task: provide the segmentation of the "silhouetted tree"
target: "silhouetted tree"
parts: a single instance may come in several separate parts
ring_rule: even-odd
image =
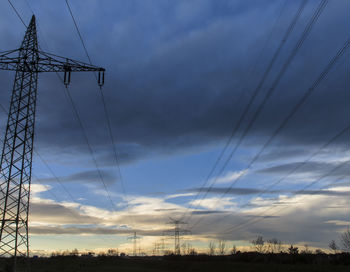
[[[191,244],[189,243],[184,243],[180,246],[182,247],[182,251],[184,255],[193,255],[193,248]]]
[[[218,251],[219,255],[224,255],[226,250],[225,251],[226,247],[226,242],[222,240],[221,239],[218,243]]]
[[[188,254],[189,255],[193,256],[198,255],[197,250],[196,252],[195,248],[191,248]]]
[[[79,255],[79,251],[75,248],[75,249],[71,251],[69,255],[72,256],[78,256]]]
[[[264,245],[265,241],[264,241],[262,236],[258,236],[257,239],[252,241],[251,243],[254,245],[257,252],[262,253],[264,250]]]
[[[187,245],[188,244],[184,243],[181,245],[182,251],[182,255],[187,255]]]
[[[165,256],[170,255],[171,255],[174,253],[170,250],[164,250],[164,254]]]
[[[54,257],[59,256],[62,254],[58,251],[55,251],[51,253],[51,257]]]
[[[68,250],[64,250],[61,254],[61,256],[69,256],[70,255],[70,251]]]
[[[316,249],[315,252],[315,254],[324,254],[324,252],[320,249]]]
[[[343,232],[341,235],[341,242],[344,250],[349,252],[350,250],[350,231],[348,227],[347,231]]]
[[[299,252],[298,247],[293,247],[293,245],[291,245],[288,249],[289,254],[298,254]]]
[[[309,246],[306,244],[304,244],[304,250],[301,251],[302,254],[310,254],[313,253],[309,250]]]
[[[110,256],[118,256],[118,250],[114,249],[108,249],[107,251],[107,255]]]
[[[160,254],[160,252],[161,244],[156,242],[154,243],[154,247],[152,251],[152,252],[154,256],[159,256]]]
[[[237,253],[237,249],[235,245],[233,245],[233,246],[230,253],[233,255]]]
[[[333,240],[328,244],[330,245],[328,245],[330,249],[334,251],[334,254],[336,254],[338,249],[339,249],[339,248],[335,241]]]
[[[216,247],[215,243],[211,241],[208,246],[209,248],[209,255],[215,255],[215,251]]]
[[[272,239],[267,240],[267,251],[271,253],[277,253],[281,251],[282,249],[281,241],[276,238],[272,238]]]

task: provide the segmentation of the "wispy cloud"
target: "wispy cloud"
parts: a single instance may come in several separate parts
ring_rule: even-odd
[[[178,194],[173,194],[165,196],[165,199],[170,199],[182,197],[187,197],[195,195],[195,193],[180,193]]]
[[[228,172],[223,176],[211,179],[213,183],[215,181],[216,184],[226,184],[231,182],[238,178],[245,176],[248,172],[248,170],[243,170],[239,171],[230,171]]]

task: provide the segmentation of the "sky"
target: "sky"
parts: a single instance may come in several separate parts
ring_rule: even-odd
[[[340,234],[350,225],[349,208],[350,182],[348,178],[350,159],[349,83],[350,50],[346,47],[335,63],[331,62],[348,40],[350,20],[348,13],[350,2],[346,0],[328,1],[310,28],[308,24],[321,1],[242,0],[232,1],[187,0],[169,1],[76,0],[69,2],[93,65],[106,68],[105,86],[100,90],[92,73],[74,73],[68,89],[82,123],[82,129],[62,84],[55,74],[39,74],[30,214],[30,241],[32,254],[43,254],[62,250],[101,251],[112,248],[131,253],[132,242],[128,237],[135,232],[143,238],[138,241],[142,251],[150,254],[155,244],[165,237],[166,248],[173,249],[171,219],[183,221],[182,228],[189,231],[182,239],[203,251],[208,250],[209,241],[225,240],[230,248],[233,244],[247,250],[253,239],[261,234],[266,240],[274,237],[286,244],[307,245],[326,249],[331,240],[339,241]],[[11,0],[26,25],[35,12],[40,47],[44,51],[84,62],[88,60],[65,1]],[[18,48],[26,29],[7,1],[2,1],[0,11],[0,51]],[[0,70],[0,104],[8,109],[14,73]],[[277,51],[279,52],[248,111],[242,115]],[[0,111],[0,139],[4,137],[7,113]],[[119,164],[116,164],[107,118],[109,118]],[[108,117],[104,112],[101,91],[105,98]],[[85,135],[92,149],[90,153]],[[297,19],[290,29],[293,18]]]

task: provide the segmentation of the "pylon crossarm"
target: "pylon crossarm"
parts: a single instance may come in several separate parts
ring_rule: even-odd
[[[70,83],[70,72],[98,72],[98,84],[101,88],[104,83],[104,76],[105,68],[99,67],[82,62],[67,58],[62,57],[52,54],[40,51],[34,51],[37,56],[35,61],[26,62],[26,60],[18,56],[14,56],[16,52],[21,52],[22,48],[13,50],[0,53],[0,70],[20,71],[25,72],[35,72],[39,73],[44,72],[64,72],[64,84],[67,85]]]
[[[99,72],[103,72],[106,70],[103,68],[92,65],[79,61],[74,60],[67,58],[62,57],[48,53],[39,51],[39,55],[38,72],[65,72],[69,71],[74,72],[86,71]]]
[[[82,62],[71,59],[58,56],[48,53],[38,51],[39,56],[38,61],[38,65],[35,72],[64,72],[68,71],[75,72],[83,71],[102,72],[106,69],[99,67]],[[20,61],[18,56],[12,56],[20,50],[20,49],[13,50],[4,52],[0,52],[0,70],[11,70],[15,71],[19,69],[17,66]]]

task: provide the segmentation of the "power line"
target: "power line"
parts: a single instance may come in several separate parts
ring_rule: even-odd
[[[70,102],[79,122],[81,129],[82,127],[83,134],[88,146],[96,168],[97,169],[100,180],[103,185],[109,199],[112,205],[112,207],[115,211],[115,205],[110,196],[110,194],[106,185],[102,177],[102,174],[98,166],[97,167],[97,162],[93,154],[91,146],[88,140],[87,135],[82,124],[82,122],[70,93],[68,92],[68,88],[67,88],[63,90],[66,97]],[[57,182],[61,185],[65,192],[69,195],[71,199],[75,202],[74,198],[60,180],[55,174],[46,161],[36,151],[34,151],[39,157],[48,169],[53,176],[56,181]],[[60,75],[56,72],[56,74],[59,79],[63,84],[65,82],[64,81]],[[31,12],[34,14],[34,12],[27,0],[26,1],[27,5]],[[47,47],[48,47],[48,45],[43,35],[42,36],[43,40]],[[94,72],[95,77],[96,79],[96,75]],[[104,237],[101,238],[105,239]],[[91,65],[91,60],[90,63]]]
[[[291,175],[293,174],[304,166],[319,154],[320,154],[322,150],[323,150],[333,143],[350,130],[350,125],[348,125],[331,138],[323,145],[305,160],[302,162],[298,164],[290,171],[284,176],[272,184],[265,188],[265,189],[258,193],[256,197],[258,197],[268,192],[274,187],[276,186]],[[247,206],[252,202],[250,200],[245,203],[244,204],[239,206],[239,210],[240,209]]]
[[[68,2],[68,0],[65,0],[67,6],[72,19],[76,29],[79,37],[84,49],[85,53],[87,56],[90,63],[90,64],[92,63],[86,47],[80,31],[76,22],[75,18],[73,14],[70,6]]]
[[[133,235],[134,236],[130,236],[126,238],[129,240],[133,240],[133,256],[136,257],[137,255],[137,240],[141,239],[142,237],[136,235],[136,230]]]
[[[222,173],[235,152],[242,141],[252,126],[252,125],[257,118],[266,103],[273,93],[277,86],[280,80],[286,71],[288,67],[294,58],[298,50],[302,45],[306,38],[310,32],[314,24],[318,19],[327,4],[328,0],[322,0],[318,6],[299,39],[288,58],[282,67],[271,87],[265,96],[264,99],[256,111],[251,121],[246,128],[224,165],[221,169],[218,176],[215,179],[213,184]],[[335,63],[342,55],[348,46],[346,42],[343,47],[339,50],[336,56],[331,60],[315,82],[307,91],[294,107],[292,110],[260,150],[253,158],[245,169],[245,171],[250,169],[253,164],[258,160],[260,156],[267,147],[272,141],[279,133],[294,115],[305,101],[311,94],[329,72],[332,67]],[[236,178],[235,178],[229,187],[225,191],[219,199],[220,199],[229,192],[236,183],[243,177],[243,173]],[[196,225],[201,221],[199,220],[193,225]]]
[[[90,153],[94,164],[96,168],[101,182],[106,192],[108,198],[111,204],[113,209],[115,210],[115,206],[114,202],[113,202],[107,187],[104,181],[101,171],[98,166],[97,161],[95,157],[91,146],[82,122],[78,112],[73,100],[68,90],[68,86],[67,85],[63,92],[65,93],[72,106],[73,110],[78,122],[84,138],[88,147]],[[14,9],[20,20],[23,22],[23,20],[19,13]],[[62,82],[64,81],[63,80],[60,75],[56,72],[56,74],[60,80]],[[27,3],[30,8],[28,1]],[[10,0],[9,3],[11,4]],[[31,7],[30,10],[32,11]]]
[[[53,191],[49,190],[45,192],[47,192],[57,201],[55,202],[59,204],[60,202],[59,198],[57,196]],[[80,222],[76,216],[76,214],[75,214],[69,209],[67,209],[72,216],[72,218],[73,218],[78,222],[76,223],[80,224],[83,222]],[[37,182],[44,186],[47,185],[43,183],[40,178],[39,178],[35,175],[33,174],[34,177]]]
[[[300,5],[282,38],[278,47],[272,57],[262,77],[254,91],[250,99],[233,130],[231,135],[226,144],[224,148],[220,154],[219,157],[207,178],[207,180],[204,186],[205,187],[208,182],[211,175],[214,171],[234,137],[250,109],[255,99],[261,90],[277,59],[283,47],[288,39],[296,24],[301,14],[305,7],[307,0],[300,1]],[[232,157],[235,150],[230,154],[229,158],[225,161],[224,165],[221,169],[218,176],[223,172]],[[212,182],[208,189],[206,190],[204,195],[200,201],[204,199],[207,195],[209,191],[217,181],[216,177]],[[188,220],[193,216],[191,214]],[[239,144],[239,141],[236,146],[236,148]],[[199,203],[195,206],[198,207]]]
[[[349,124],[333,136],[323,145],[311,155],[306,159],[302,162],[298,164],[285,175],[272,184],[267,187],[259,193],[256,197],[258,197],[268,192],[274,187],[280,183],[294,173],[299,169],[306,165],[309,162],[315,157],[319,154],[330,145],[336,141],[350,130],[350,124]],[[242,205],[239,206],[239,209],[242,209],[244,207],[248,206],[251,202],[252,201],[248,201]],[[251,219],[246,222],[247,223],[254,220]],[[228,228],[231,229],[235,227],[233,227]]]
[[[54,172],[52,169],[44,159],[39,153],[37,150],[34,150],[34,152],[39,158],[45,166],[49,171],[54,178],[55,180],[63,189],[72,201],[75,202],[75,200],[71,193],[68,190],[61,181],[58,177]],[[1,103],[0,105],[0,109],[6,114],[7,114],[7,110],[5,108]],[[0,142],[3,143],[3,141],[4,140],[0,139]],[[39,179],[37,178],[36,178],[37,180]]]
[[[1,56],[1,70],[9,70],[16,71],[12,92],[1,159],[1,192],[2,190],[1,204],[2,218],[0,235],[1,249],[1,256],[13,256],[13,263],[14,271],[16,270],[17,256],[29,257],[28,221],[33,153],[35,121],[37,94],[38,73],[47,72],[59,71],[67,73],[67,70],[80,71],[94,70],[101,71],[105,69],[94,66],[87,66],[76,61],[72,61],[68,59],[63,63],[58,59],[43,57],[43,53],[38,50],[38,45],[35,16],[33,15],[27,28],[20,47],[16,52],[17,57]]]
[[[79,225],[83,225],[84,223],[78,219],[76,214],[74,214],[72,210],[68,208],[67,207],[67,211],[71,214],[74,219]],[[56,201],[59,205],[62,205],[60,200],[59,200],[57,196],[53,191],[49,190],[45,191],[48,192]],[[33,176],[38,183],[45,186],[46,184],[43,183],[40,178],[33,174]],[[110,240],[103,236],[100,237],[106,241],[106,242],[110,242]],[[51,173],[55,179],[58,179],[56,175],[53,173]],[[75,200],[72,201],[75,202]],[[60,183],[61,185],[61,182]],[[63,187],[63,184],[62,185]]]
[[[280,20],[284,10],[286,8],[288,1],[286,0],[281,7],[281,8],[277,17],[268,35],[266,35],[267,37],[255,61],[252,65],[250,69],[247,71],[251,71],[249,73],[245,73],[245,77],[244,80],[240,80],[238,81],[239,85],[238,86],[233,88],[234,89],[240,89],[240,90],[236,104],[237,106],[241,105],[241,100],[243,99],[244,93],[244,83],[247,83],[248,79],[250,82],[252,77],[254,79],[258,65],[267,47],[268,43],[269,43],[276,28]],[[227,150],[226,149],[226,144],[223,149]],[[233,126],[234,128],[234,123]]]
[[[63,184],[60,180],[54,173],[42,156],[40,156],[38,152],[34,150],[34,151],[39,157],[42,161],[44,164],[49,170],[53,176],[56,182],[58,182],[71,199],[74,203],[75,201],[75,200],[68,190]],[[16,13],[18,17],[22,22],[25,25],[22,18],[10,1],[8,1]],[[95,164],[99,173],[100,177],[102,176],[100,171],[96,164],[96,160],[94,160],[95,162]],[[0,108],[6,113],[7,112],[5,108],[0,104]],[[32,12],[34,15],[34,13],[28,2],[26,1],[27,5]],[[57,71],[56,74],[60,80],[62,83],[63,81]],[[54,195],[53,192],[50,192],[58,202],[59,202],[57,196]],[[73,217],[76,219],[77,219],[70,209],[69,212],[72,213]],[[41,181],[36,177],[34,178],[36,178],[39,183]],[[69,92],[67,90],[68,96],[70,96]],[[71,100],[72,104],[74,105],[72,98]],[[104,185],[103,179],[100,180],[103,182]],[[113,207],[114,209],[113,201],[112,203]],[[80,120],[80,124],[82,124],[81,122]],[[106,191],[107,193],[108,195],[108,191]],[[2,141],[1,138],[0,141]],[[105,238],[103,237],[102,237],[103,239]],[[16,50],[11,50],[14,51]],[[90,149],[91,151],[91,146]]]
[[[68,190],[63,184],[59,178],[56,175],[48,164],[40,154],[35,149],[34,151],[35,153],[40,159],[49,171],[54,178],[57,183],[60,184],[60,185],[72,201],[75,202],[75,200],[71,193]],[[16,9],[13,5],[10,0],[8,0],[9,3],[15,12],[18,17],[21,21],[25,27],[27,27],[22,18]],[[1,104],[0,103],[0,108],[6,115],[7,113],[7,111],[5,107]],[[39,180],[36,176],[36,180],[38,180],[39,182]],[[0,141],[1,142],[3,142],[1,138]],[[28,6],[30,7],[28,3],[27,1]]]
[[[235,152],[248,133],[253,124],[256,120],[263,109],[268,100],[271,96],[275,90],[279,82],[294,58],[297,52],[304,42],[306,38],[310,32],[314,24],[317,20],[327,4],[328,0],[323,0],[318,7],[312,17],[294,48],[293,49],[287,60],[278,74],[271,87],[265,96],[264,99],[255,112],[253,117],[244,131],[228,158],[226,162],[220,171],[218,176],[220,176],[233,156]],[[263,150],[264,150],[274,137],[273,135],[269,140],[267,144],[265,144]],[[283,121],[287,123],[290,118],[291,117],[287,117],[287,121]],[[254,163],[256,159],[253,159],[250,165]],[[277,135],[280,129],[274,133]],[[238,179],[234,181],[235,184],[238,180]],[[294,115],[294,113],[291,114]]]
[[[201,187],[199,191],[192,200],[190,204],[189,204],[181,218],[181,220],[185,218],[190,209],[194,208],[192,204],[196,201],[207,185],[210,180],[210,178],[214,172],[226,151],[230,145],[233,138],[236,132],[236,128],[235,126],[230,136],[227,140],[224,146],[214,164]],[[250,73],[247,73],[248,76],[244,80],[240,81],[241,83],[246,81],[247,79],[252,77],[255,73],[258,65],[258,63],[264,52],[267,46],[267,45],[271,38],[275,28],[280,18],[285,7],[286,7],[287,1],[285,1],[273,26],[260,52],[258,57],[250,69]],[[243,88],[243,84],[240,85],[241,92],[237,101],[237,105],[239,105],[243,96],[244,92]],[[250,107],[249,102],[241,116],[245,115],[245,111]],[[252,94],[254,98],[256,95]],[[206,193],[203,198],[205,199]],[[198,206],[196,204],[196,209]],[[192,217],[190,215],[189,219]]]
[[[59,202],[59,199],[58,198],[53,192],[49,191],[48,190],[49,194],[51,194],[56,201]],[[36,181],[43,185],[46,185],[44,184],[43,184],[39,178],[34,174],[32,174]],[[3,144],[4,142],[0,137],[0,144]],[[3,108],[1,104],[0,103],[0,108]]]
[[[17,16],[25,27],[26,29],[27,27],[27,26],[20,15],[15,7],[10,0],[8,0],[8,2],[16,14]]]
[[[60,185],[72,201],[75,202],[75,200],[74,198],[68,190],[56,175],[53,171],[52,169],[44,159],[38,152],[39,151],[34,150],[35,153],[40,159],[49,171],[54,178],[56,182]],[[12,1],[8,0],[9,3],[15,12],[18,17],[24,25],[26,27],[27,27],[22,18],[11,2]],[[6,115],[8,111],[6,109],[1,103],[0,106],[0,108]],[[35,14],[34,13],[30,6],[28,2],[26,1],[27,4],[33,14]],[[0,140],[2,143],[3,141],[0,138]],[[35,179],[39,180],[38,178]]]
[[[118,170],[121,186],[125,199],[127,207],[128,210],[129,208],[129,202],[126,195],[127,195],[126,192],[124,184],[124,182],[122,174],[120,167],[119,157],[117,152],[113,134],[111,126],[110,118],[107,108],[106,103],[103,92],[101,92],[101,98],[105,114],[106,117],[109,134],[113,148],[113,151],[116,165]]]
[[[94,164],[97,170],[99,178],[103,186],[109,200],[113,209],[115,210],[115,205],[111,197],[110,193],[106,184],[103,178],[103,176],[99,167],[98,166],[97,161],[93,152],[92,147],[89,141],[81,119],[73,100],[67,87],[65,92],[71,104],[73,111],[78,122],[83,135],[83,137],[86,143]]]
[[[122,190],[126,203],[128,211],[129,209],[129,203],[126,194],[123,177],[121,172],[118,153],[116,149],[115,140],[114,142],[114,137],[111,125],[111,121],[110,116],[107,109],[106,103],[103,92],[101,91],[100,93],[106,121],[109,135],[113,149],[113,153],[120,180]],[[90,64],[91,64],[91,59],[87,49],[85,45],[84,40],[82,36],[77,23],[75,17],[69,4],[68,0],[65,0],[67,6],[75,27],[83,47]]]
[[[54,178],[54,179],[63,189],[72,201],[75,202],[75,200],[71,193],[68,190],[56,175],[53,171],[52,169],[40,154],[35,150],[34,151],[35,153],[40,159],[49,171]],[[7,0],[19,19],[26,28],[27,26],[23,20],[19,13],[10,0]],[[51,194],[56,201],[56,202],[60,202],[58,198],[53,192],[49,190],[49,194]],[[7,114],[7,110],[5,108],[1,103],[0,105],[0,109],[6,114]],[[41,180],[33,174],[33,175],[37,182],[41,183],[42,184]],[[26,2],[32,13],[34,14],[34,13],[29,4],[26,0]],[[72,214],[76,220],[76,216],[69,210]],[[0,142],[3,143],[3,139],[0,139]]]
[[[113,201],[112,200],[111,196],[100,169],[98,166],[97,161],[93,152],[91,145],[89,141],[81,119],[77,109],[70,93],[67,86],[64,90],[64,92],[70,103],[72,107],[74,113],[78,122],[84,138],[87,145],[92,158],[93,162],[98,173],[99,178],[101,182],[113,209],[115,210],[115,205]],[[59,78],[61,82],[64,82],[60,75],[56,72],[56,74]],[[70,8],[68,2],[66,1],[67,4],[70,10]],[[89,56],[88,57],[91,65],[91,61]],[[81,37],[80,33],[79,31],[79,36]],[[86,50],[85,44],[84,46],[85,50]],[[30,8],[32,12],[34,11]],[[76,24],[75,21],[74,19],[74,23]],[[95,78],[96,76],[94,72]]]
[[[238,122],[232,127],[234,127],[229,138],[228,139],[225,144],[214,164],[199,191],[192,200],[190,204],[187,208],[182,218],[184,218],[188,212],[193,207],[192,203],[194,203],[205,188],[210,180],[210,176],[211,177],[232,141],[240,125],[247,113],[251,105],[258,93],[260,89],[256,89],[250,99],[244,110],[241,115]],[[248,78],[252,77],[255,72],[259,60],[265,50],[268,42],[271,38],[273,32],[278,22],[287,3],[287,0],[282,7],[278,17],[275,22],[267,39],[256,61],[253,66],[253,68],[249,74]],[[280,47],[284,44],[289,34],[282,39]],[[238,100],[239,103],[243,95],[243,89]],[[205,198],[208,192],[205,193],[201,200]],[[291,25],[293,25],[293,21],[296,21],[295,17],[292,21]],[[279,49],[275,54],[276,58],[277,57]],[[195,206],[195,210],[198,207],[199,203]],[[188,219],[188,221],[191,217],[191,214]],[[306,2],[307,0],[303,1]]]
[[[265,149],[286,125],[299,109],[311,95],[319,85],[329,73],[335,64],[341,57],[350,46],[350,38],[344,43],[344,44],[338,51],[336,54],[326,66],[319,76],[311,86],[304,94],[288,115],[280,125],[274,132],[272,135],[260,150],[255,156],[247,168],[248,170],[256,160],[257,161]],[[345,133],[345,131],[350,128],[347,127],[337,135],[334,137],[336,138]],[[232,188],[234,183],[224,191],[224,195],[228,193]],[[237,182],[241,176],[234,180]],[[193,227],[198,224],[198,220],[193,226]],[[332,141],[336,140],[333,137],[331,140]]]
[[[35,153],[49,170],[54,179],[64,190],[74,203],[75,202],[76,202],[74,198],[67,189],[57,176],[45,161],[40,155],[37,151],[34,150]],[[47,192],[55,199],[58,204],[61,202],[57,196],[53,191],[49,190]],[[69,209],[67,209],[67,210],[77,222],[78,224],[82,224],[82,222],[78,220],[78,219],[74,213]],[[44,186],[47,185],[43,183],[40,178],[39,178],[33,173],[32,175],[37,182]],[[0,137],[0,143],[3,144],[3,141]],[[109,241],[104,237],[102,235],[102,239]],[[3,107],[0,103],[0,108],[4,108]]]
[[[53,172],[52,168],[51,168],[40,154],[35,150],[34,151],[35,153],[40,159],[48,169],[56,182],[60,185],[70,198],[73,202],[76,202],[74,198],[68,190],[66,186],[61,182],[57,175]],[[58,204],[61,202],[57,196],[53,191],[49,190],[47,192],[55,199]],[[82,224],[82,222],[78,220],[78,219],[74,213],[69,209],[67,209],[68,211],[72,216],[73,219],[77,221],[78,224]],[[32,174],[32,175],[38,183],[45,186],[46,184],[43,183],[40,178],[39,178],[34,174]],[[2,145],[3,141],[0,137],[0,142]],[[102,239],[109,241],[104,237],[102,235]],[[3,104],[0,104],[0,108],[5,108],[1,105]]]
[[[46,161],[35,149],[34,151],[37,156],[38,156],[45,166],[49,171],[54,178],[57,183],[60,184],[60,185],[67,194],[72,201],[75,202],[75,200],[71,193],[68,190],[61,181]]]
[[[305,190],[311,187],[326,177],[329,176],[334,173],[341,168],[347,165],[350,165],[350,160],[348,160],[336,166],[330,171],[319,178],[306,185],[301,189],[297,191],[292,193],[292,196],[297,195],[299,195],[305,192]],[[267,218],[266,212],[276,207],[277,206],[272,206],[262,211],[264,212],[259,215],[262,217],[257,218],[253,221],[242,223],[236,226],[227,229],[227,232],[231,232],[240,229],[244,226],[247,226]],[[325,185],[320,188],[321,190],[325,188],[329,187],[333,185],[339,180],[341,180],[348,176],[347,174],[343,175],[340,179],[336,179],[332,182]],[[284,207],[283,208],[269,215],[272,216],[276,214],[281,211]]]
[[[181,236],[187,234],[191,232],[188,230],[182,229],[180,226],[188,223],[185,222],[180,220],[176,220],[172,218],[168,218],[171,220],[167,223],[174,225],[174,230],[172,231],[174,236],[174,254],[177,255],[181,255],[181,244],[180,242]]]
[[[40,24],[37,24],[37,28],[40,34],[38,37],[39,37],[43,40],[42,41],[45,45],[47,49],[49,48],[48,44],[44,36],[45,35],[40,35],[44,33],[41,31],[41,27]],[[25,2],[31,13],[34,15],[34,11],[28,1],[29,0],[25,0]],[[40,45],[39,43],[38,45],[40,50],[43,51]],[[58,73],[55,74],[59,75]],[[38,18],[37,21],[39,21]]]

